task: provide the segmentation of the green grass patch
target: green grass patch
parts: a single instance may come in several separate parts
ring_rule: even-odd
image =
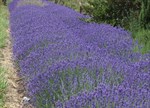
[[[143,53],[146,53],[150,51],[150,30],[146,30],[142,29],[141,30],[137,32],[135,36],[136,36],[136,40],[137,39],[139,43],[142,47],[140,51]]]
[[[7,84],[6,80],[4,76],[5,76],[5,69],[1,67],[0,68],[0,108],[4,105],[4,99],[6,90]]]
[[[6,31],[7,31],[9,25],[8,14],[9,14],[8,10],[6,6],[0,5],[0,48],[2,48],[6,46],[6,41],[7,35],[8,35]]]
[[[139,52],[144,53],[142,54],[149,53],[150,51],[150,30],[146,29],[148,30],[142,29],[137,30],[139,31],[133,32],[133,35],[136,41],[138,41],[138,44],[140,45],[136,45],[134,49],[135,52]]]
[[[6,92],[7,82],[5,78],[5,75],[6,71],[1,65],[1,61],[3,58],[3,54],[1,53],[3,48],[6,46],[6,40],[8,37],[8,33],[7,33],[9,26],[9,15],[8,8],[7,6],[3,6],[2,2],[0,2],[0,108],[3,108],[4,103],[5,104],[4,100],[5,102],[5,96]]]

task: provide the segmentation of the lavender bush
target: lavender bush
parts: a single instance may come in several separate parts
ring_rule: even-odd
[[[106,24],[87,23],[80,20],[82,18],[88,17],[76,12],[69,8],[52,3],[45,0],[38,0],[38,4],[34,2],[35,0],[29,2],[24,0],[13,0],[9,7],[11,13],[10,17],[11,33],[12,37],[14,58],[20,70],[19,75],[24,78],[27,83],[26,86],[34,106],[38,108],[111,108],[128,108],[132,107],[137,108],[150,108],[150,81],[149,83],[150,75],[150,54],[141,55],[143,54],[133,52],[134,43],[131,37],[130,33],[121,28],[116,28]]]
[[[76,96],[74,96],[70,97],[70,99],[64,102],[57,101],[56,106],[58,108],[93,108],[132,108],[148,108],[149,106],[149,100],[148,96],[146,96],[148,93],[148,91],[144,89],[132,89],[125,86],[120,86],[122,85],[116,86],[111,86],[104,84],[106,83],[102,83],[98,85],[94,90],[89,92],[85,91],[81,93],[80,93]],[[135,97],[136,95],[136,99]]]

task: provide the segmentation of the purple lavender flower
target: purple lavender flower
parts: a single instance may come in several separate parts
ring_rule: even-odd
[[[20,70],[19,74],[23,77],[27,83],[26,87],[33,103],[37,107],[44,108],[48,107],[63,108],[98,108],[102,107],[107,108],[107,107],[118,108],[128,108],[132,107],[143,108],[148,108],[150,105],[150,81],[149,83],[150,75],[150,58],[149,53],[144,55],[133,52],[134,45],[130,33],[129,33],[121,28],[116,28],[106,24],[86,23],[79,19],[87,17],[69,8],[62,6],[43,0],[39,1],[47,4],[43,6],[31,5],[24,5],[24,0],[13,0],[9,7],[10,13],[10,22],[13,47],[13,54],[14,58],[17,63]],[[23,5],[18,6],[21,2]]]

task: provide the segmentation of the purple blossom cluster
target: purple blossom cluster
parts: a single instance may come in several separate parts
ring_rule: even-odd
[[[77,96],[73,96],[68,100],[63,103],[59,101],[57,101],[56,106],[58,108],[148,108],[149,106],[149,99],[147,95],[148,94],[148,90],[142,89],[132,89],[121,85],[117,86],[110,87],[110,86],[103,83],[102,83],[94,89],[95,90],[89,92],[85,91],[81,93],[80,92]]]
[[[45,0],[40,1],[46,5],[42,6],[34,4],[24,5],[25,0],[13,0],[9,7],[10,12],[10,21],[14,58],[20,70],[19,74],[23,77],[27,83],[26,87],[33,103],[38,108],[112,108],[150,108],[150,54],[141,55],[143,54],[133,52],[134,43],[131,37],[130,33],[121,28],[116,28],[106,24],[86,23],[79,19],[87,17],[69,8],[52,3]],[[18,6],[21,1],[22,6]]]

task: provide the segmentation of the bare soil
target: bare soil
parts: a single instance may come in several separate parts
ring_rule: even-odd
[[[33,108],[32,105],[24,105],[22,101],[22,100],[25,95],[25,90],[24,83],[22,79],[23,78],[19,78],[17,69],[14,64],[12,51],[12,49],[11,40],[10,35],[7,40],[7,45],[2,51],[3,59],[1,63],[4,68],[5,68],[7,72],[6,73],[6,79],[8,84],[6,94],[5,104],[4,108]],[[8,29],[8,34],[10,34],[9,30]]]

